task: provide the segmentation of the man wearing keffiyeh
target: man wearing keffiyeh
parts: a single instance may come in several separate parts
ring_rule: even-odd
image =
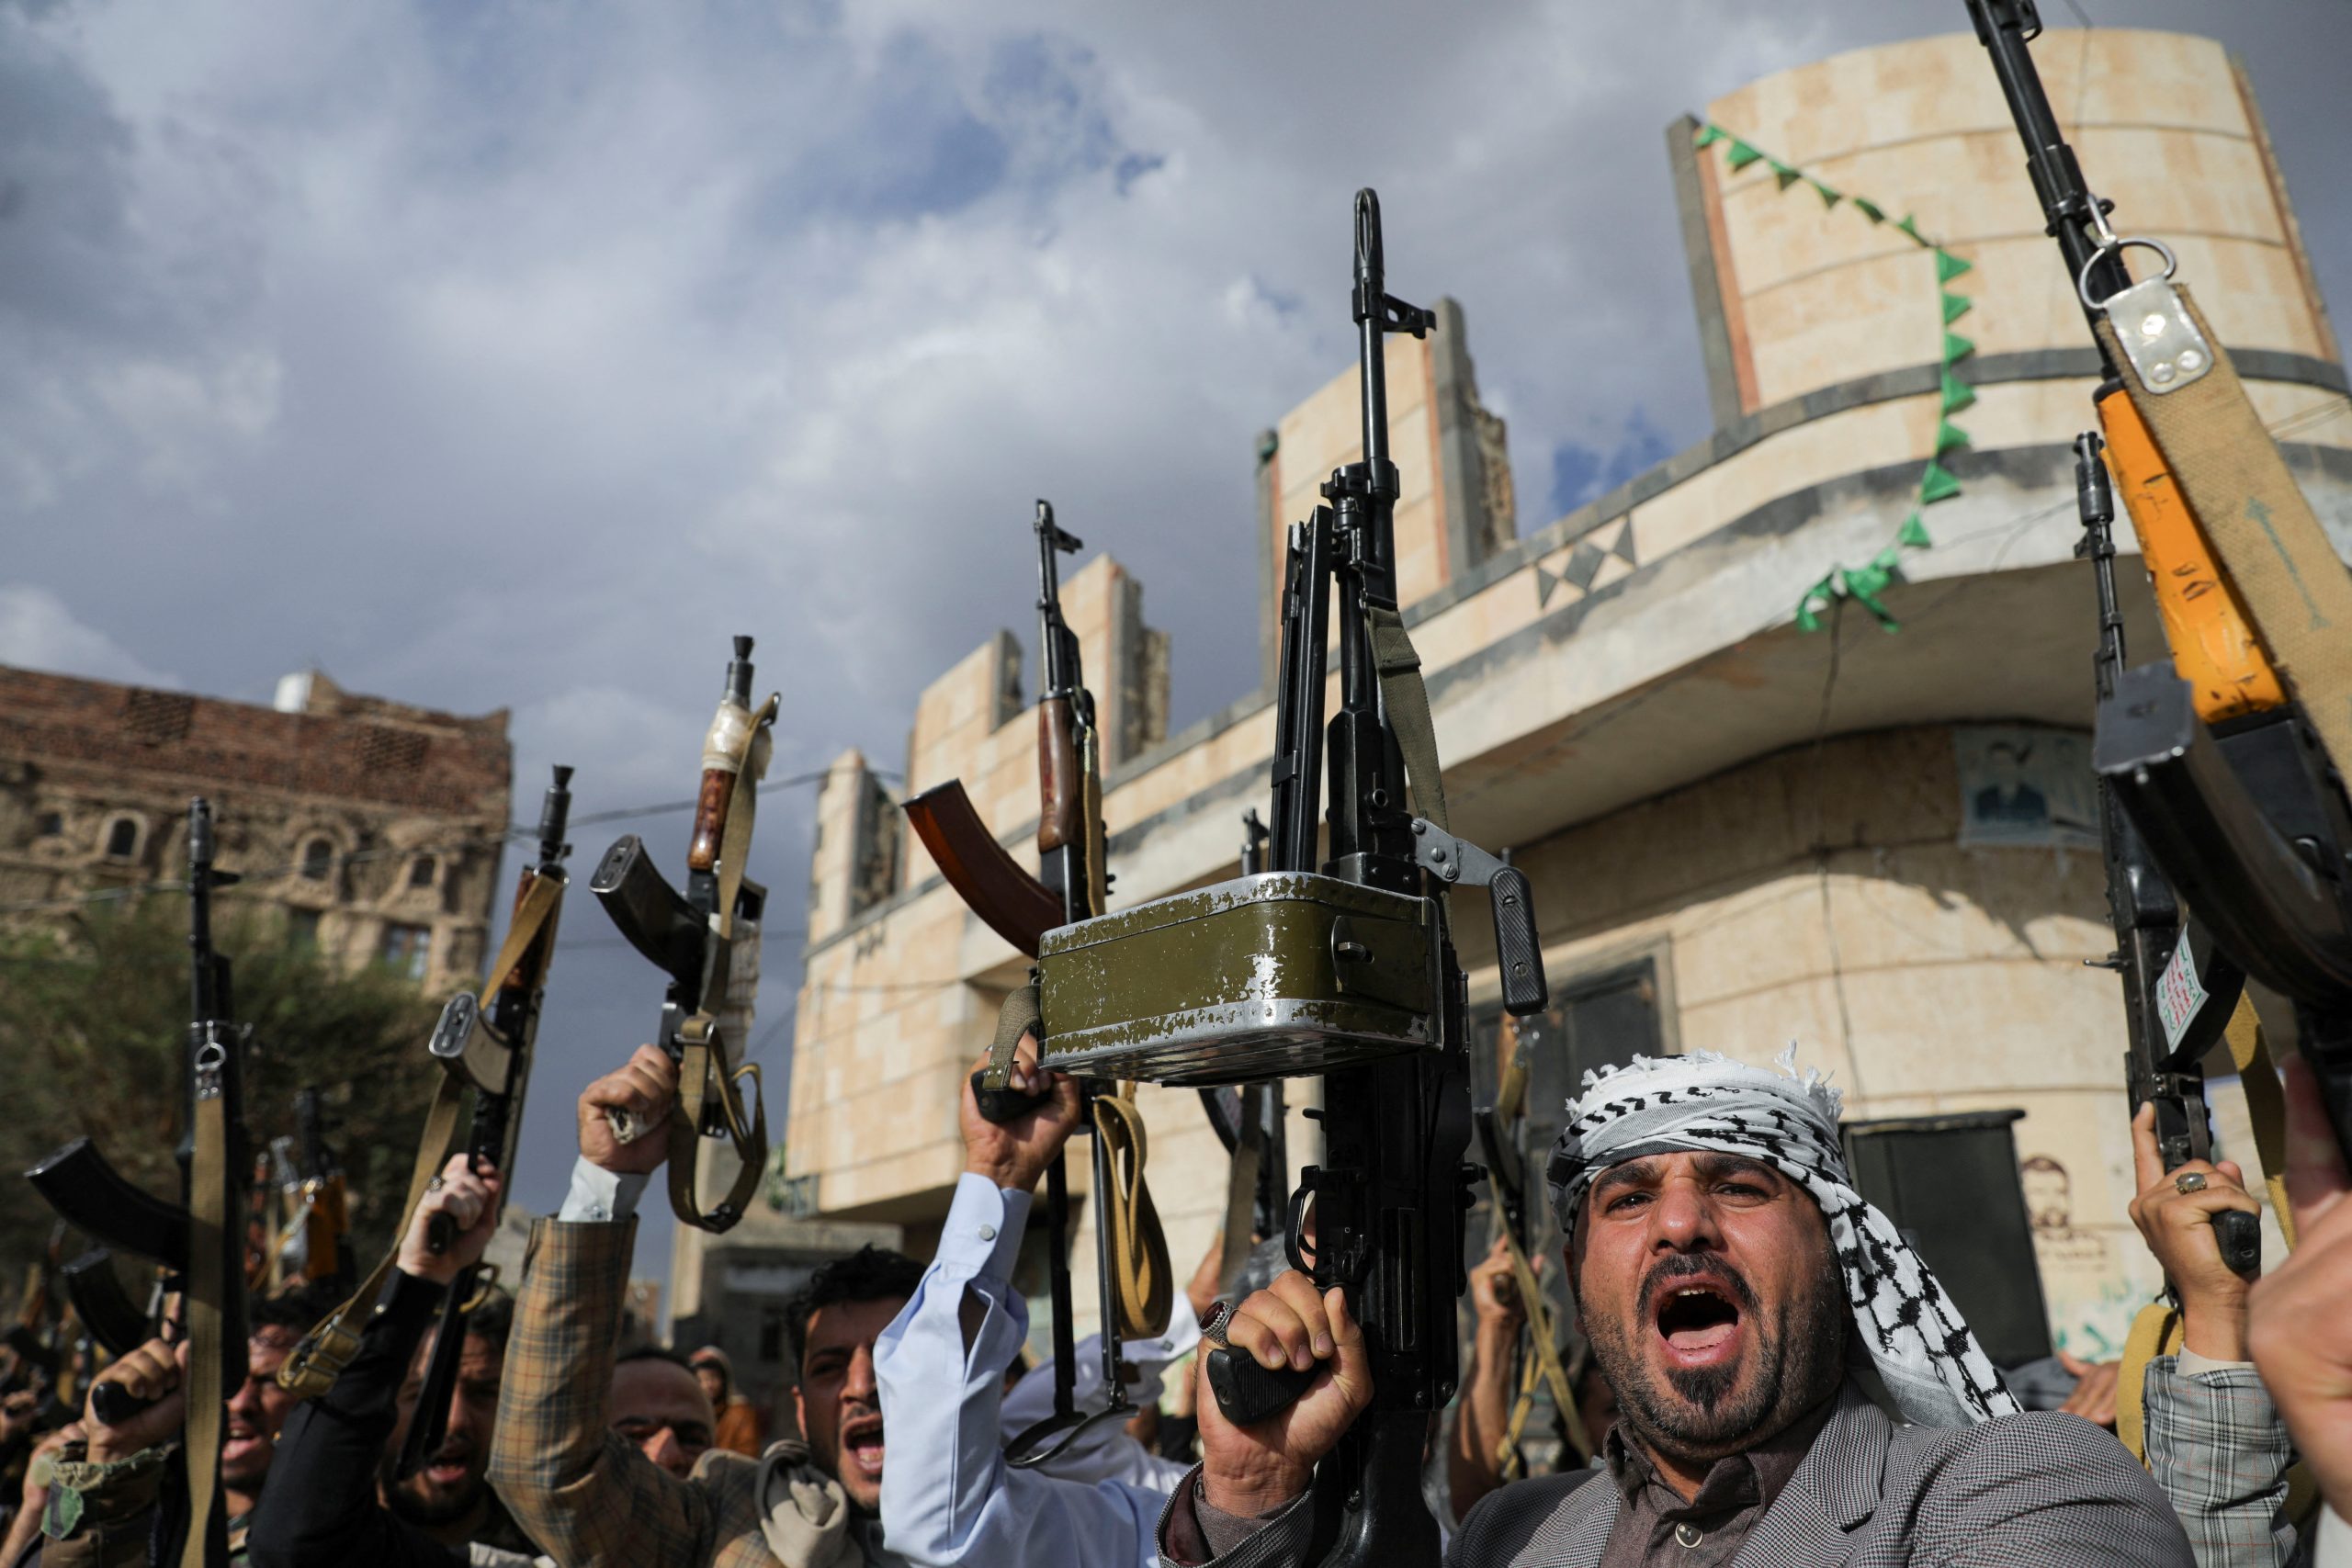
[[[1600,1470],[1543,1477],[1502,1488],[1474,1507],[1447,1553],[1449,1568],[1693,1568],[1975,1563],[2189,1565],[2188,1544],[2159,1492],[2111,1436],[2070,1415],[2020,1414],[1948,1296],[1888,1220],[1854,1191],[1837,1138],[1840,1096],[1817,1075],[1796,1073],[1792,1050],[1773,1072],[1700,1051],[1589,1077],[1546,1173],[1567,1241],[1568,1280],[1599,1366],[1621,1406]],[[1267,1365],[1325,1365],[1306,1394],[1277,1419],[1245,1430],[1224,1422],[1208,1388],[1200,1393],[1204,1465],[1178,1490],[1159,1533],[1164,1564],[1252,1568],[1304,1563],[1313,1523],[1306,1486],[1318,1461],[1370,1399],[1363,1332],[1337,1291],[1324,1296],[1295,1272],[1242,1303],[1224,1337]]]

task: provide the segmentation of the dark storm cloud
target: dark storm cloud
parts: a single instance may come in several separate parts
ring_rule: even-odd
[[[732,631],[756,633],[763,682],[787,694],[775,773],[805,772],[852,743],[898,768],[914,694],[1001,625],[1030,637],[1026,517],[1037,494],[1148,583],[1147,615],[1173,633],[1176,723],[1231,701],[1257,680],[1250,459],[1254,434],[1347,363],[1348,197],[1364,182],[1382,187],[1395,288],[1464,300],[1482,392],[1510,421],[1527,528],[1627,468],[1704,434],[1705,400],[1661,132],[1669,119],[1751,78],[1843,49],[1964,27],[1959,0],[1577,4],[1112,6],[1062,0],[662,6],[89,0],[0,11],[0,657],[266,700],[276,676],[315,659],[348,686],[463,711],[514,709],[519,816],[529,816],[549,761],[577,763],[580,812],[684,795]],[[2352,16],[2338,1],[2086,0],[2097,22],[2212,32],[2247,60],[2327,293],[2352,298],[2352,209],[2334,181],[2352,116],[2339,81]],[[659,985],[581,900],[558,968],[518,1196],[546,1208],[561,1193],[572,1094],[649,1029]],[[762,1058],[781,1078],[809,825],[805,790],[770,798],[754,869],[776,889]],[[676,864],[683,817],[636,825]]]

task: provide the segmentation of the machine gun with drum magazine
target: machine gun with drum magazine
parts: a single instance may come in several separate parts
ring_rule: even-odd
[[[1227,1085],[1321,1073],[1324,1161],[1305,1170],[1285,1224],[1288,1257],[1321,1288],[1342,1287],[1364,1331],[1374,1382],[1371,1404],[1315,1478],[1315,1557],[1329,1564],[1435,1563],[1440,1540],[1418,1485],[1429,1417],[1451,1397],[1458,1376],[1455,1302],[1465,1283],[1464,1212],[1471,1180],[1467,983],[1451,940],[1446,894],[1463,886],[1489,890],[1505,1009],[1519,1016],[1543,1008],[1546,991],[1526,875],[1450,833],[1425,689],[1396,600],[1393,523],[1399,477],[1388,457],[1385,338],[1427,333],[1431,315],[1386,294],[1378,198],[1368,188],[1355,197],[1353,309],[1362,364],[1363,459],[1334,472],[1309,520],[1292,527],[1287,556],[1267,870],[1046,932],[1038,961],[1044,1062],[1055,1070],[1185,1086]],[[1315,1374],[1266,1371],[1248,1357],[1212,1344],[1205,1370],[1223,1413],[1238,1426],[1265,1420],[1298,1397]],[[1325,727],[1326,656],[1338,642],[1340,707]],[[1318,852],[1318,827],[1329,821],[1329,858]]]

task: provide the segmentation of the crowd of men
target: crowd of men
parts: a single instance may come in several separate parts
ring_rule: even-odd
[[[1012,1280],[1036,1182],[1078,1123],[1076,1085],[1035,1066],[1024,1042],[1014,1087],[1046,1097],[1009,1126],[962,1107],[967,1163],[931,1260],[869,1248],[820,1269],[788,1306],[791,1437],[768,1437],[722,1352],[619,1348],[638,1205],[668,1141],[614,1136],[613,1112],[658,1125],[676,1096],[670,1058],[647,1046],[579,1100],[579,1158],[560,1213],[536,1224],[516,1295],[486,1294],[471,1313],[441,1446],[408,1476],[394,1463],[418,1404],[429,1330],[446,1291],[490,1241],[500,1175],[453,1157],[414,1213],[359,1349],[323,1396],[297,1402],[272,1375],[325,1303],[298,1290],[254,1304],[247,1381],[227,1406],[220,1469],[236,1560],[262,1568],[556,1563],[570,1568],[892,1568],[899,1564],[1306,1566],[1315,1548],[1314,1478],[1373,1393],[1363,1336],[1345,1300],[1255,1251],[1243,1280],[1218,1280],[1212,1254],[1159,1339],[1127,1345],[1146,1415],[1023,1469],[1007,1464],[1004,1439],[1039,1408],[1051,1369],[1024,1366],[1028,1308]],[[1430,1422],[1430,1493],[1459,1568],[1530,1564],[2277,1564],[2344,1561],[2352,1495],[2352,1224],[2345,1168],[2309,1074],[2290,1066],[2290,1192],[2301,1245],[2252,1287],[2221,1262],[2211,1216],[2259,1207],[2229,1161],[2163,1170],[2147,1115],[2135,1125],[2141,1186],[2131,1213],[2178,1294],[2184,1343],[2146,1368],[2144,1466],[2089,1416],[2112,1416],[2112,1376],[2086,1378],[2070,1410],[2027,1411],[1904,1237],[1854,1191],[1837,1143],[1838,1094],[1818,1078],[1693,1053],[1600,1077],[1575,1104],[1548,1166],[1566,1285],[1589,1354],[1576,1395],[1599,1449],[1590,1466],[1506,1482],[1496,1440],[1516,1382],[1521,1303],[1502,1249],[1471,1272],[1476,1327],[1453,1416]],[[99,1374],[148,1404],[111,1426],[86,1415],[42,1432],[43,1390],[20,1386],[0,1403],[0,1460],[19,1481],[0,1568],[147,1562],[162,1479],[184,1422],[180,1351],[158,1338]],[[1195,1370],[1201,1337],[1316,1376],[1295,1404],[1248,1428],[1229,1424]],[[437,1253],[426,1242],[436,1215],[457,1238]],[[2298,1463],[2320,1502],[2301,1506]]]

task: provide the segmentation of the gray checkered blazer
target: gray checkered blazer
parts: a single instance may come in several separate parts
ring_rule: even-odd
[[[1782,1492],[1757,1523],[1734,1561],[1736,1568],[2194,1568],[2188,1542],[2162,1494],[2112,1436],[2073,1416],[2040,1413],[2004,1417],[1964,1429],[1899,1427],[1849,1383],[1837,1409]],[[1598,1568],[1618,1512],[1619,1490],[1599,1472],[1585,1471],[1506,1485],[1473,1508],[1446,1556],[1447,1568]],[[1307,1510],[1295,1505],[1216,1563],[1218,1568],[1302,1568]],[[1188,1507],[1193,1488],[1182,1485],[1173,1506]],[[1162,1568],[1181,1567],[1163,1554]]]

